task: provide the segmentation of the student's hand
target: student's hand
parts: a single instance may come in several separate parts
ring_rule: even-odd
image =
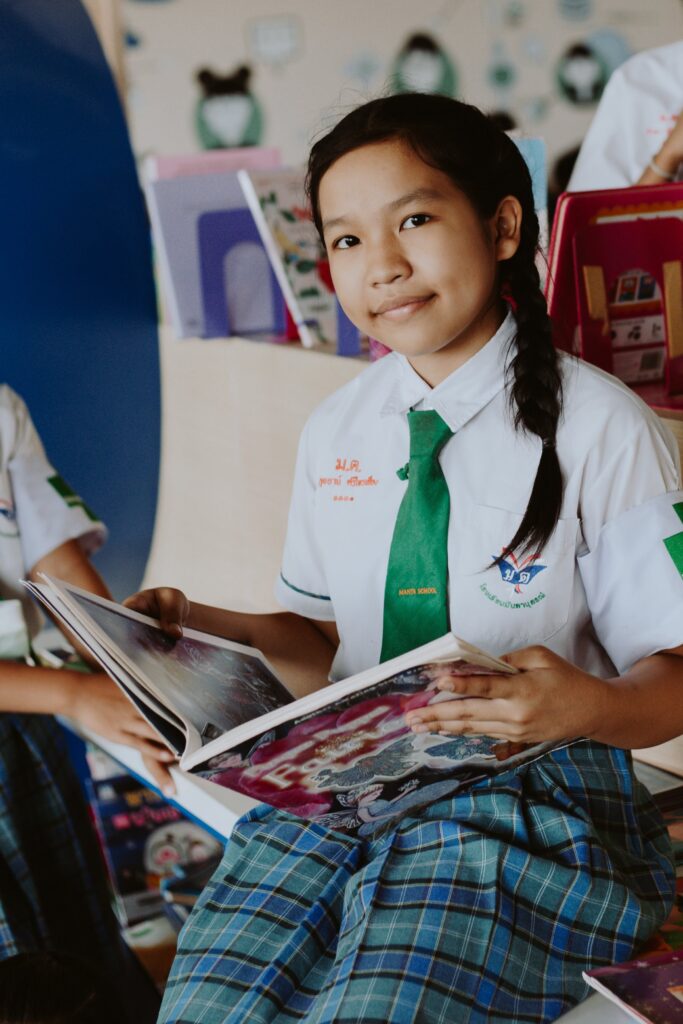
[[[124,606],[138,612],[159,620],[162,630],[172,637],[178,638],[182,636],[182,628],[190,613],[190,602],[183,592],[174,588],[160,587],[141,591],[129,597],[123,601]]]
[[[64,714],[86,729],[114,742],[133,747],[141,753],[146,767],[159,787],[167,796],[176,791],[169,770],[169,766],[176,761],[174,754],[167,748],[151,725],[143,718],[114,682],[103,673],[87,674],[73,672],[67,677],[67,670],[60,670],[60,682],[68,683],[68,696],[64,706]]]
[[[479,675],[461,676],[449,675],[446,670],[435,677],[437,689],[466,699],[445,700],[408,712],[405,719],[415,732],[441,732],[451,735],[484,735],[520,743],[558,741],[582,736],[589,737],[599,729],[608,704],[610,683],[583,671],[543,646],[533,646],[506,655],[503,660],[522,671],[514,675]]]

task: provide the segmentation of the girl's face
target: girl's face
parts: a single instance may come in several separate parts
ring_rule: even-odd
[[[339,300],[348,316],[363,332],[408,357],[417,372],[433,386],[473,355],[496,331],[504,316],[497,283],[497,262],[512,255],[518,246],[521,210],[516,199],[507,197],[490,220],[483,223],[468,199],[444,173],[426,164],[408,145],[396,139],[364,146],[340,157],[323,176],[319,189],[319,206],[332,277]]]

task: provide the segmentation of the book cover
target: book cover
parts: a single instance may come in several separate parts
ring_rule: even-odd
[[[268,169],[281,166],[280,151],[274,147],[246,147],[231,149],[202,151],[198,153],[167,155],[150,155],[143,161],[143,179],[148,182],[164,179],[198,175],[232,172],[245,168],[258,169]]]
[[[235,171],[158,180],[148,183],[146,193],[162,287],[173,329],[178,337],[204,337],[267,332],[282,333],[285,323],[281,293],[270,266],[270,260],[249,210]]]
[[[163,899],[160,889],[161,879],[173,873],[175,867],[213,860],[220,848],[218,841],[201,827],[187,820],[178,809],[164,801],[159,795],[128,774],[117,774],[109,777],[88,780],[89,797],[101,846],[105,857],[117,915],[122,925],[130,925],[163,911]]]
[[[449,633],[415,650],[295,700],[258,650],[189,629],[177,641],[164,634],[154,620],[44,575],[44,583],[26,585],[75,634],[179,755],[181,767],[213,782],[327,826],[364,833],[488,775],[514,767],[548,751],[553,744],[520,745],[487,737],[413,733],[404,720],[407,710],[452,697],[436,688],[437,674],[515,674],[513,668]]]
[[[270,259],[303,345],[311,348],[316,341],[335,345],[337,331],[337,302],[334,293],[326,284],[318,266],[324,255],[304,194],[304,170],[277,169],[272,171],[239,170],[238,178]]]
[[[683,951],[674,951],[633,960],[620,964],[585,972],[583,976],[586,982],[617,1005],[636,1020],[650,1024],[674,1024],[678,1021],[683,1022]]]

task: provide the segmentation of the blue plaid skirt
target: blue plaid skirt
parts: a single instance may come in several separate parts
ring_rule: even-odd
[[[124,943],[111,907],[104,865],[77,776],[72,767],[63,730],[49,715],[0,714],[0,960],[21,952],[55,951],[81,957],[106,979],[115,984],[135,1024],[154,1020],[158,1007],[157,995]]]
[[[581,970],[629,958],[667,917],[674,898],[674,874],[668,835],[648,793],[634,778],[627,752],[583,741],[434,804],[382,834],[361,839],[333,832],[262,805],[237,823],[222,862],[184,928],[158,1021],[170,1024],[470,1024],[553,1021],[587,994]]]

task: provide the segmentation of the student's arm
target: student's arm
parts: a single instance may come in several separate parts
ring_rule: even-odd
[[[83,727],[115,742],[135,747],[143,756],[146,766],[159,786],[166,788],[172,785],[166,765],[175,759],[170,751],[160,742],[158,734],[140,715],[114,682],[102,673],[87,674],[72,670],[35,667],[13,662],[0,661],[0,712],[59,714],[70,718]],[[77,541],[73,540],[62,544],[39,560],[27,575],[35,580],[41,570],[101,596],[109,597],[108,589],[81,549]]]
[[[480,733],[519,742],[556,741],[581,736],[623,748],[649,747],[683,734],[683,646],[660,652],[637,662],[620,677],[601,679],[581,670],[545,647],[534,646],[506,655],[504,660],[522,671],[516,676],[442,677],[438,688],[470,699],[448,701],[411,712],[406,719],[417,732],[443,730],[454,735]]]
[[[299,697],[325,686],[339,639],[335,623],[308,619],[291,612],[256,614],[230,611],[192,602],[179,590],[172,588],[156,588],[135,594],[124,602],[127,607],[159,619],[162,627],[172,636],[181,637],[183,625],[258,648],[266,656],[287,686]]]
[[[663,173],[659,173],[649,164],[636,184],[641,185],[663,184],[668,180],[673,180],[679,166],[683,161],[683,111],[679,116],[674,127],[658,152],[652,159],[652,163]]]

